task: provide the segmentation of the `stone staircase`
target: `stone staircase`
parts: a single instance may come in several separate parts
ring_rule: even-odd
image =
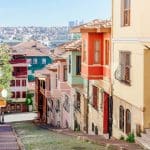
[[[141,145],[144,149],[146,149],[150,150],[150,129],[145,129],[145,133],[141,133],[141,137],[136,137],[136,142]]]

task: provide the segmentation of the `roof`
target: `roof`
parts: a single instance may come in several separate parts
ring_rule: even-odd
[[[65,46],[65,49],[71,51],[75,51],[79,50],[80,51],[82,47],[82,41],[81,40],[77,40],[75,41],[74,41]]]
[[[45,67],[41,70],[39,70],[35,71],[35,75],[36,77],[40,77],[46,75],[48,75],[50,73],[48,69]]]
[[[92,21],[82,25],[78,26],[75,27],[71,29],[71,32],[74,33],[78,33],[87,31],[92,32],[97,32],[95,31],[100,32],[103,31],[99,29],[110,29],[112,25],[112,21],[110,20],[102,20],[96,19]]]
[[[48,56],[49,52],[49,49],[45,46],[39,42],[37,41],[32,40],[30,41],[24,42],[17,45],[11,47],[12,54],[13,53],[25,54],[27,56]]]

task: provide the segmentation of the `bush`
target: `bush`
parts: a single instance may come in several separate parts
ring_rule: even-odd
[[[32,105],[33,101],[32,99],[33,95],[33,94],[28,92],[26,96],[26,104],[28,105]]]
[[[130,133],[129,135],[128,133],[128,136],[126,140],[127,141],[131,143],[135,142],[135,138],[134,133]]]

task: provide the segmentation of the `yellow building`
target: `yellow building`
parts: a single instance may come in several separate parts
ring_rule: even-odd
[[[149,65],[150,67],[150,26],[149,13],[146,11],[149,10],[150,2],[149,0],[144,0],[140,1],[136,0],[112,0],[112,15],[113,19],[112,38],[112,48],[113,52],[112,61],[113,66],[112,67],[112,74],[113,82],[112,80],[113,88],[113,136],[118,138],[122,135],[126,135],[129,133],[133,132],[136,134],[142,130],[142,131],[147,128],[150,128],[150,70]]]

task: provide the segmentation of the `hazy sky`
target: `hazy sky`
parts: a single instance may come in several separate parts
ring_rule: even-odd
[[[0,26],[32,26],[30,25],[37,26],[55,26],[68,25],[68,21],[75,20],[84,20],[84,22],[92,20],[97,18],[98,19],[109,19],[111,16],[111,0],[0,0]]]

